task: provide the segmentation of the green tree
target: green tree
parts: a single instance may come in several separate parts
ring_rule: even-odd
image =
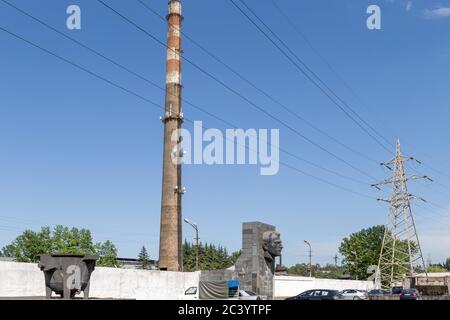
[[[377,266],[379,259],[385,231],[385,227],[381,225],[379,225],[351,234],[348,238],[344,238],[339,248],[340,254],[344,257],[343,264],[346,271],[352,276],[359,279],[367,279],[370,275],[368,272],[370,266]],[[398,241],[396,245],[399,247],[396,257],[398,261],[405,261],[405,265],[409,259],[407,247],[408,245],[406,241]],[[397,274],[404,272],[404,269],[396,267],[394,270]],[[412,249],[413,253],[417,253],[417,249],[412,242]],[[387,238],[389,242],[391,235],[387,234]]]
[[[432,265],[428,267],[427,270],[428,273],[432,273],[447,272],[447,269],[444,267],[440,265]]]
[[[18,236],[13,242],[2,249],[2,255],[13,258],[19,262],[38,262],[38,255],[52,252],[52,243],[51,232],[49,227],[43,227],[40,232],[37,232],[29,230],[24,231],[22,235]]]
[[[97,254],[99,255],[99,259],[97,263],[97,266],[118,268],[122,266],[120,262],[117,259],[117,249],[113,243],[111,241],[107,240],[106,242],[97,244]]]
[[[151,268],[150,258],[146,249],[145,246],[143,246],[138,256],[139,264],[139,269],[145,269],[147,270]]]
[[[20,235],[10,244],[4,247],[1,251],[2,255],[13,258],[19,262],[38,262],[38,256],[42,254],[59,253],[83,254],[100,255],[100,260],[96,265],[111,266],[115,266],[119,263],[112,263],[112,259],[117,259],[117,250],[113,244],[109,241],[95,245],[93,243],[91,232],[87,229],[69,228],[58,225],[52,230],[48,227],[42,227],[39,232],[27,230]]]
[[[303,263],[299,264],[297,264],[288,268],[287,272],[289,274],[307,277],[308,275],[309,277],[309,264]]]
[[[70,231],[68,227],[60,226],[56,226],[53,231],[53,235],[51,240],[52,244],[52,252],[58,252],[76,254],[80,253],[85,254],[89,254],[96,255],[96,249],[92,239],[91,232],[86,229],[71,228]]]
[[[330,264],[323,266],[319,264],[312,264],[312,276],[318,278],[339,279],[344,273],[344,268]],[[296,275],[305,277],[309,277],[309,264],[305,263],[300,263],[302,264],[297,264],[288,268],[287,272],[292,275]]]
[[[369,275],[366,273],[370,265],[378,265],[378,262],[385,230],[385,227],[381,225],[377,225],[368,229],[364,229],[358,232],[351,234],[348,238],[344,238],[339,248],[339,252],[343,257],[343,265],[347,272],[352,276],[359,279],[366,279]]]
[[[445,261],[445,266],[448,271],[450,271],[450,258],[447,258],[446,263]]]
[[[216,246],[212,244],[207,244],[199,243],[199,268],[202,270],[216,270],[225,269],[230,267],[235,264],[236,261],[240,254],[240,252],[234,252],[230,255],[224,247],[220,246]],[[185,240],[183,247],[183,253],[184,271],[194,271],[196,268],[196,246],[190,243]]]
[[[235,264],[241,254],[241,250],[233,252],[232,253],[229,257],[228,265],[230,265],[231,266]]]

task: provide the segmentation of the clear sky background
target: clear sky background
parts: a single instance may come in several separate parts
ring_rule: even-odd
[[[159,119],[160,110],[0,31],[0,246],[7,245],[25,229],[39,230],[41,226],[58,224],[90,228],[96,241],[112,240],[117,246],[121,257],[136,257],[142,245],[147,247],[152,258],[158,258],[163,126]],[[399,136],[405,153],[415,155],[424,165],[412,165],[416,170],[434,178],[435,182],[414,182],[409,189],[433,203],[414,207],[425,259],[439,262],[450,256],[450,153],[448,149],[450,109],[450,1],[400,0],[275,0],[305,36],[314,49],[287,23],[269,0],[246,0],[247,4],[331,87],[368,122],[393,143]],[[363,228],[385,223],[387,207],[375,201],[320,182],[282,166],[276,176],[260,176],[257,166],[197,166],[185,166],[183,177],[187,190],[183,205],[184,216],[199,224],[201,241],[225,245],[230,251],[240,249],[242,222],[256,220],[275,225],[281,233],[284,244],[283,263],[287,265],[307,261],[306,239],[312,243],[314,262],[331,263],[342,238]],[[184,55],[296,129],[360,169],[381,180],[391,174],[376,163],[392,157],[353,123],[279,53],[227,0],[201,1],[185,0],[183,31],[278,100],[334,137],[376,161],[371,161],[350,152],[301,122],[243,82],[188,41],[183,41]],[[165,49],[93,0],[7,0],[61,31],[163,86],[165,79]],[[280,147],[312,162],[364,182],[358,183],[332,175],[282,153],[281,161],[346,188],[377,198],[389,193],[370,188],[373,181],[298,137],[275,121],[260,113],[185,62],[183,66],[184,98],[243,128],[280,128]],[[74,44],[0,2],[0,26],[14,32],[162,105],[164,93]],[[109,4],[163,41],[167,33],[166,25],[134,0],[109,0]],[[69,31],[66,27],[66,7],[71,4],[80,5],[82,12],[82,31]],[[369,4],[378,4],[382,11],[382,31],[369,31],[366,26],[366,10]],[[203,121],[204,126],[225,130],[228,126],[184,104],[184,115],[190,119]],[[165,16],[167,1],[144,0],[151,7]],[[184,225],[183,236],[190,241],[194,236],[192,228]]]

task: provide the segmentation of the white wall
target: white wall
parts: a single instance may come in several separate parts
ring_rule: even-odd
[[[164,271],[121,269],[96,267],[91,277],[91,285],[90,296],[97,298],[136,299],[183,299],[185,290],[189,287],[199,285],[200,272],[172,272]],[[40,297],[45,296],[45,285],[43,272],[40,271],[36,264],[9,262],[0,261],[0,297]],[[369,290],[373,288],[373,283],[369,281],[341,280],[285,276],[275,276],[274,285],[274,297],[286,297],[293,296],[310,289],[333,289],[337,290],[350,289],[358,289]]]
[[[275,276],[274,285],[274,297],[288,297],[297,295],[307,290],[314,289],[323,289],[338,290],[351,289],[370,290],[374,288],[373,282],[369,281],[346,280],[328,279],[321,279],[305,277],[283,276]]]
[[[198,286],[200,275],[198,272],[175,272],[151,270],[136,270],[126,269],[104,268],[97,267],[91,277],[91,286],[90,295],[91,297],[147,300],[182,299],[186,289],[192,286]]]
[[[199,280],[199,272],[176,272],[145,270],[139,270],[108,268],[96,267],[91,277],[91,283],[90,296],[97,298],[138,299],[182,299],[187,288],[193,286],[198,286]],[[39,269],[36,264],[9,262],[4,262],[0,261],[0,297],[16,297],[45,296],[45,287],[44,274]]]
[[[45,283],[43,274],[35,264],[8,262],[0,261],[0,297],[15,297],[38,296],[45,296]]]

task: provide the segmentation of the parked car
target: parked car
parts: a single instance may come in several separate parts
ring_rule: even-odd
[[[354,289],[347,289],[340,292],[339,292],[338,296],[340,300],[367,300],[368,298],[368,294],[366,291]]]
[[[335,290],[321,289],[316,289],[312,290],[309,290],[299,294],[299,295],[285,299],[288,300],[338,300],[338,295],[339,291]]]
[[[400,300],[418,300],[420,299],[420,295],[418,290],[416,289],[403,289],[400,294]]]
[[[267,296],[262,295],[258,295],[255,293],[251,291],[245,290],[239,290],[239,300],[267,300]]]
[[[386,296],[390,295],[390,291],[386,290],[378,289],[372,289],[374,290],[370,290],[368,293],[369,298],[375,297]]]
[[[392,286],[391,293],[391,294],[396,295],[402,294],[401,293],[403,289],[403,287],[401,286],[394,286],[393,288]]]

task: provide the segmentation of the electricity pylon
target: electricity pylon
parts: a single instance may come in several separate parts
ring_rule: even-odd
[[[418,199],[425,201],[424,199],[416,197],[409,193],[407,187],[407,182],[411,180],[424,179],[432,180],[429,177],[416,175],[405,175],[405,163],[408,161],[414,161],[420,164],[420,162],[412,157],[404,157],[401,152],[400,141],[397,139],[395,158],[381,164],[393,172],[393,177],[371,186],[379,189],[384,185],[392,184],[392,191],[389,200],[377,199],[389,203],[389,208],[387,216],[387,221],[381,249],[376,277],[376,283],[381,284],[382,287],[387,288],[400,284],[405,275],[414,275],[416,267],[420,267],[426,272],[425,265],[411,208],[411,199]]]

